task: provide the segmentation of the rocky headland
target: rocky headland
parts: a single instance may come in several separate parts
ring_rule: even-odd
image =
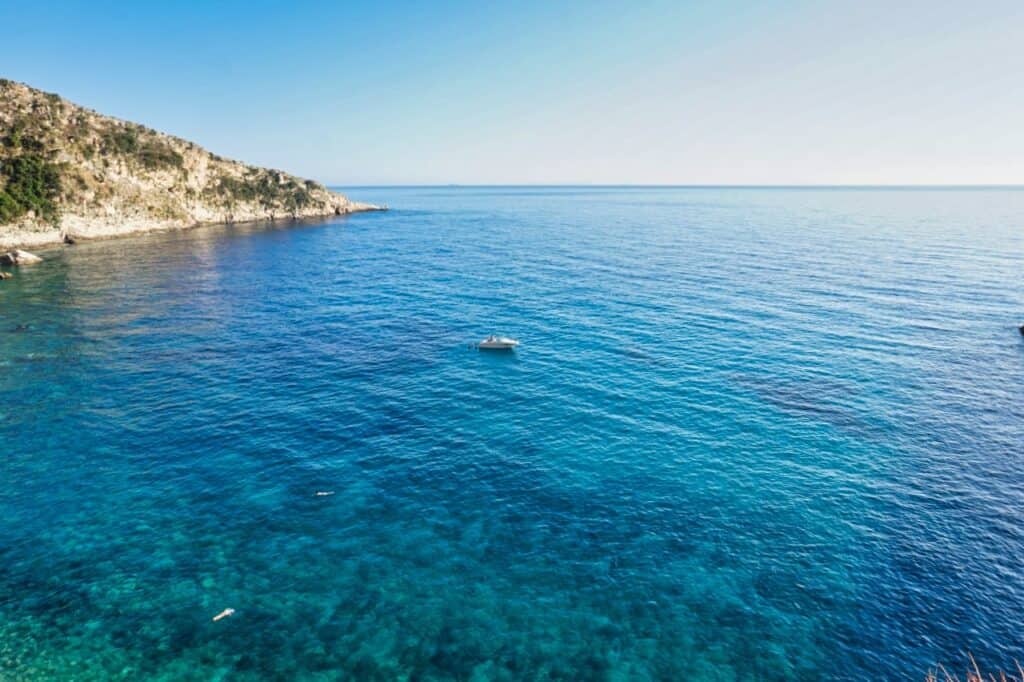
[[[219,157],[193,143],[139,125],[103,115],[61,98],[13,81],[0,79],[0,248],[29,247],[208,224],[336,215],[382,208],[349,200],[318,183],[275,170],[257,167]]]

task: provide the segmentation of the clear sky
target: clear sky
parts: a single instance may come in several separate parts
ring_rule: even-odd
[[[98,110],[197,141],[216,153],[341,185],[433,183],[879,184],[1024,184],[1024,0],[715,2],[443,2],[14,2],[0,2],[0,76],[28,83]]]

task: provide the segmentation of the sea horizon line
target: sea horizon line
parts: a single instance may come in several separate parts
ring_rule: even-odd
[[[329,182],[324,185],[330,188],[365,189],[422,188],[438,189],[463,188],[475,189],[500,188],[529,188],[622,189],[778,189],[801,190],[1024,190],[1024,183],[1018,184],[643,184],[535,183],[508,183],[504,184],[482,183],[384,183],[380,184],[370,183],[353,184]]]

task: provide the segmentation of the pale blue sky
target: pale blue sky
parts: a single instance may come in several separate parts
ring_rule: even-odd
[[[0,3],[0,75],[61,94],[89,107],[197,141],[217,153],[338,184],[473,183],[662,183],[667,184],[1024,183],[1024,1],[856,2],[646,2],[394,3],[270,2],[166,3],[159,8],[111,2]]]

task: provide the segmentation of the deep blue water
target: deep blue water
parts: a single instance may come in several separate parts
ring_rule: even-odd
[[[355,199],[389,203],[393,211],[319,222],[208,228],[45,251],[46,263],[17,271],[0,292],[0,679],[178,679],[635,680],[918,679],[938,661],[962,668],[968,652],[993,669],[1024,657],[1024,341],[1015,326],[1024,319],[1024,191],[585,188],[375,188],[349,191]],[[466,347],[493,330],[524,341],[515,354],[485,354]],[[229,606],[237,613],[214,624],[210,617]]]

